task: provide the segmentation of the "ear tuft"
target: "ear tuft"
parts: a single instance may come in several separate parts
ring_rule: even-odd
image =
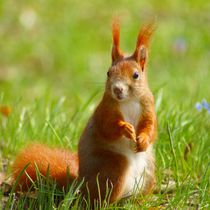
[[[120,28],[119,19],[115,18],[113,21],[112,28],[112,36],[113,40],[112,55],[112,63],[116,61],[118,59],[123,57],[123,55],[120,49]]]
[[[146,62],[147,56],[147,51],[145,46],[143,45],[141,45],[139,51],[139,59],[140,65],[142,69],[142,71],[144,71],[144,67]]]
[[[113,43],[113,45],[118,46],[119,46],[120,34],[120,26],[119,19],[115,18],[113,21],[112,28]]]
[[[143,25],[143,26],[140,31],[138,35],[137,41],[136,48],[134,52],[133,57],[137,62],[139,62],[142,69],[143,71],[147,60],[148,49],[150,40],[152,35],[155,30],[156,27],[155,26],[154,21],[152,22],[148,24]]]
[[[147,48],[148,46],[152,35],[155,30],[156,26],[155,28],[155,23],[153,22],[151,22],[148,24],[143,25],[143,26],[140,31],[138,35],[137,42],[137,43],[136,47],[140,47],[141,45],[145,45]]]

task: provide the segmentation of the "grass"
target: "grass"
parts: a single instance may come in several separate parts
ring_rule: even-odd
[[[111,34],[110,26],[112,15],[119,14],[122,24],[122,49],[128,52],[132,52],[140,24],[146,19],[152,17],[157,17],[158,27],[152,42],[148,70],[150,86],[156,98],[156,107],[158,118],[159,135],[155,147],[157,163],[157,187],[164,183],[175,181],[175,189],[170,192],[166,190],[160,193],[141,198],[140,205],[134,198],[126,201],[121,205],[113,205],[108,209],[139,209],[139,205],[144,209],[152,208],[183,209],[209,209],[209,161],[210,116],[206,110],[199,112],[195,109],[195,103],[204,99],[210,102],[210,91],[209,87],[210,69],[209,55],[210,43],[209,29],[210,25],[209,5],[208,1],[171,1],[167,0],[162,2],[152,1],[106,1],[88,1],[81,3],[74,1],[55,1],[23,1],[19,2],[5,1],[0,1],[0,93],[0,105],[5,105],[11,107],[12,111],[8,118],[0,114],[0,172],[10,174],[10,166],[19,150],[29,142],[38,141],[51,145],[76,150],[79,137],[88,119],[101,97],[107,70],[110,64]],[[3,206],[6,199],[7,209],[68,209],[70,205],[72,209],[76,209],[80,206],[78,195],[70,188],[68,192],[64,192],[58,189],[55,183],[37,183],[38,194],[28,196],[22,195],[19,199],[13,194],[6,198],[0,189],[1,205]]]

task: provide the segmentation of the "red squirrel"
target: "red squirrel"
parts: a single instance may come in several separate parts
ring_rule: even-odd
[[[13,177],[16,179],[18,175],[25,166],[30,163],[18,183],[25,189],[31,185],[28,175],[32,180],[36,180],[35,162],[39,169],[40,173],[45,176],[48,170],[51,178],[57,181],[58,185],[66,187],[74,179],[84,179],[84,185],[81,190],[85,197],[89,197],[92,203],[94,200],[105,199],[107,188],[111,189],[110,193],[109,202],[113,202],[131,195],[140,193],[145,194],[151,192],[155,181],[155,160],[153,154],[152,147],[157,135],[157,122],[154,104],[154,99],[147,82],[147,71],[146,66],[148,58],[148,50],[149,42],[154,30],[154,25],[150,24],[144,25],[141,29],[138,36],[135,51],[131,56],[125,56],[120,49],[120,30],[119,21],[114,21],[112,29],[113,42],[112,53],[112,63],[107,73],[107,79],[104,94],[101,101],[90,118],[79,141],[78,154],[59,149],[51,149],[46,146],[39,144],[30,145],[17,156],[13,166]],[[66,171],[71,171],[68,177]]]

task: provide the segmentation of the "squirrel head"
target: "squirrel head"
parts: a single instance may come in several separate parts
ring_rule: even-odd
[[[154,24],[152,23],[145,25],[142,27],[138,35],[136,46],[134,53],[130,56],[125,56],[124,54],[120,49],[120,28],[119,21],[115,20],[112,27],[113,46],[112,49],[112,64],[107,73],[107,77],[106,90],[111,96],[113,98],[120,102],[123,101],[135,98],[138,99],[143,90],[147,87],[146,74],[146,67],[148,56],[148,49],[150,38],[154,31]]]

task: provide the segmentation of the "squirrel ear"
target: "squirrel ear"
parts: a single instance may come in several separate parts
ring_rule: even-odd
[[[147,60],[148,54],[148,48],[150,39],[155,29],[154,22],[148,24],[143,26],[140,31],[138,36],[137,41],[136,48],[132,56],[140,65],[142,69],[142,71],[144,71]]]
[[[112,50],[112,63],[113,63],[117,60],[123,58],[123,54],[120,49],[119,42],[120,44],[120,26],[119,21],[120,20],[116,19],[113,21],[112,30],[113,45]]]

